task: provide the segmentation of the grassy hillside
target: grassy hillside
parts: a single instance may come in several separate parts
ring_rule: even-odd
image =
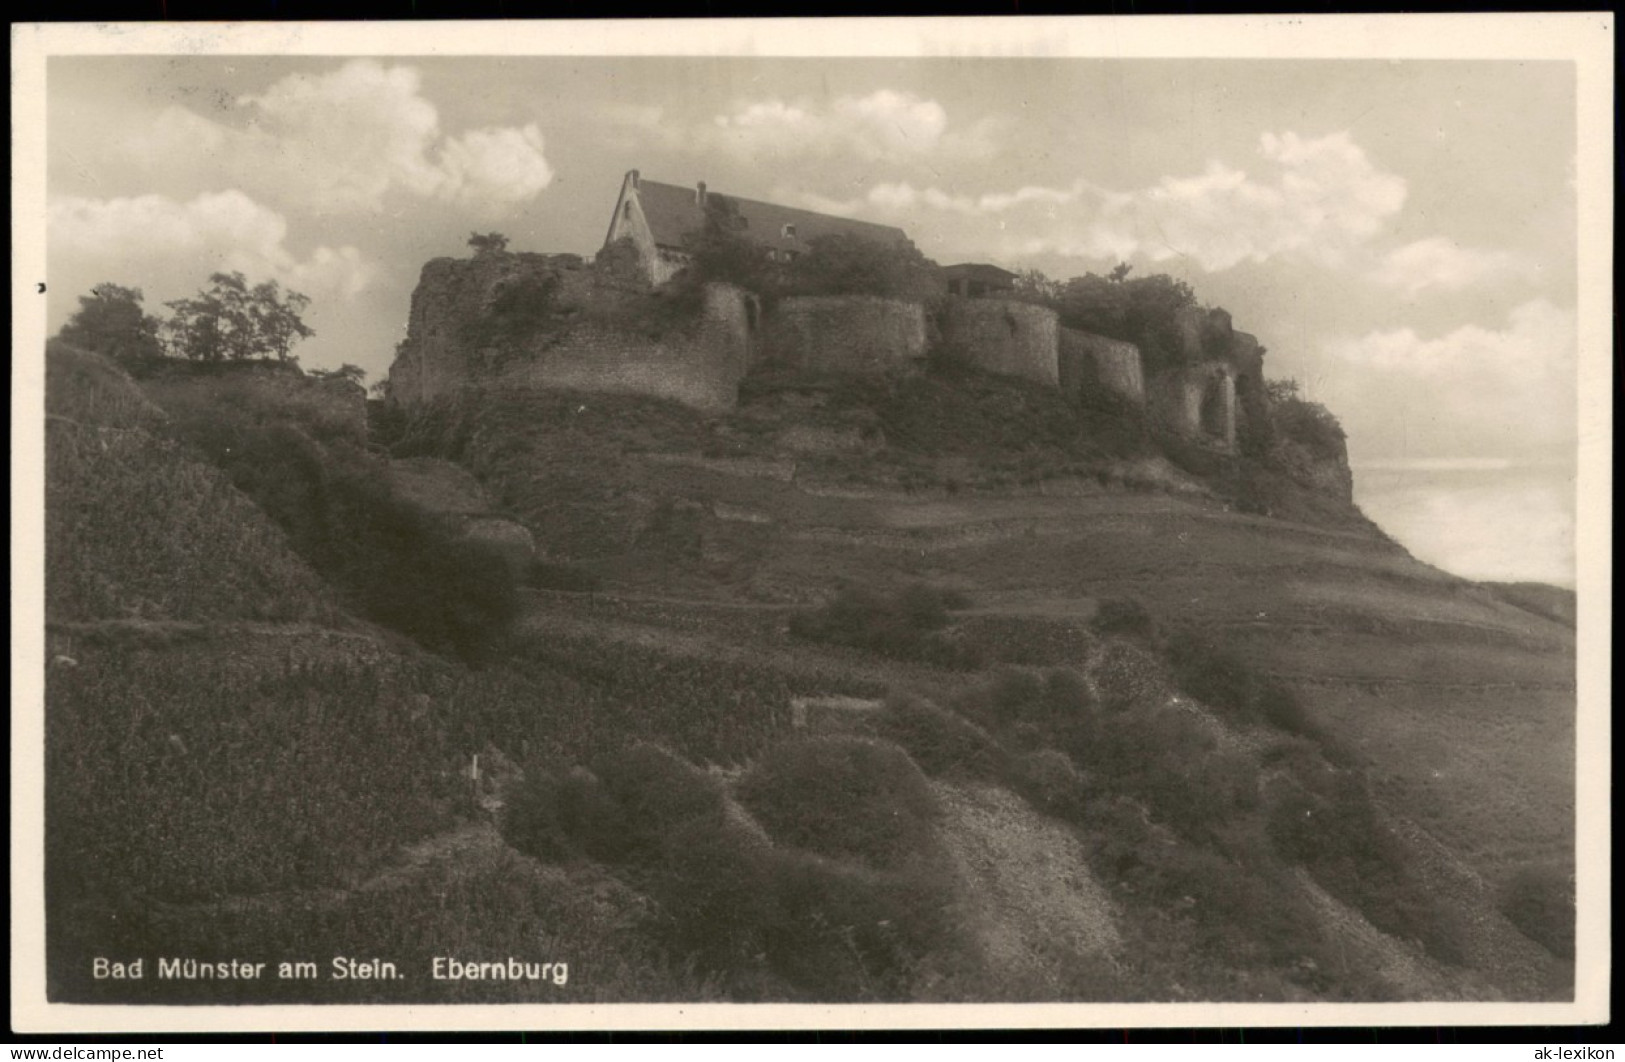
[[[91,956],[220,956],[325,956],[337,945],[422,956],[504,935],[498,926],[551,913],[550,925],[576,927],[574,955],[598,958],[620,978],[583,995],[634,985],[655,995],[701,992],[623,939],[615,904],[538,899],[556,885],[536,881],[534,868],[506,866],[499,842],[482,858],[465,862],[433,845],[475,812],[461,771],[488,743],[486,721],[558,691],[514,673],[470,672],[346,611],[354,587],[329,583],[295,550],[304,543],[233,484],[232,466],[213,463],[196,436],[201,409],[235,407],[236,415],[207,415],[210,427],[245,435],[245,413],[265,430],[294,431],[310,422],[240,379],[168,381],[151,389],[168,413],[103,359],[54,343],[48,355],[47,516],[46,837],[48,989],[53,999],[230,999],[245,986],[200,985],[190,994],[152,983],[116,985],[93,978]],[[406,845],[430,845],[420,874],[390,876]],[[295,985],[280,988],[282,998],[336,998]],[[463,895],[468,907],[447,908],[446,895]]]
[[[1238,468],[1202,474],[1152,445],[1129,419],[1088,422],[1038,388],[956,376],[875,383],[759,379],[737,413],[709,420],[659,401],[579,394],[468,396],[426,418],[383,418],[370,441],[355,426],[233,378],[168,376],[140,389],[98,359],[53,349],[50,451],[50,571],[47,782],[53,995],[82,1001],[649,1000],[1317,1000],[1563,998],[1571,989],[1572,629],[1414,561],[1348,507],[1278,477],[1270,517]],[[409,973],[401,982],[109,982],[92,979],[87,956],[386,957]],[[458,492],[525,521],[540,547],[530,588],[515,587],[396,486],[422,480],[423,458],[454,459],[476,478]],[[536,939],[571,965],[569,985],[438,983],[426,975],[434,956],[497,960]]]
[[[981,661],[1078,667],[1088,649],[1080,633],[1103,599],[1137,599],[1165,629],[1194,629],[1299,700],[1316,730],[1365,781],[1381,822],[1409,846],[1399,862],[1473,912],[1464,961],[1512,996],[1566,992],[1562,964],[1515,930],[1504,915],[1517,882],[1564,873],[1572,858],[1573,632],[1488,590],[1418,563],[1354,511],[1331,500],[1259,516],[1222,479],[1192,477],[1129,433],[1100,433],[1096,450],[1067,444],[1078,423],[1034,409],[979,421],[974,412],[1000,384],[978,379],[975,393],[930,378],[914,384],[815,387],[759,381],[736,415],[706,422],[657,403],[584,396],[489,396],[424,420],[412,445],[459,458],[529,523],[552,560],[591,570],[601,591],[589,600],[553,594],[526,623],[615,652],[630,644],[695,661],[743,655],[795,674],[834,670],[878,686],[948,691],[964,681],[925,662],[812,645],[791,635],[795,610],[826,601],[843,586],[894,588],[925,582],[970,599],[950,630]],[[1010,403],[1043,400],[1017,386],[1004,393]],[[832,683],[822,693],[868,692]]]

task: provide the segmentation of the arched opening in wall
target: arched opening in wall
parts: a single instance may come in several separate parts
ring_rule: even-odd
[[[759,317],[759,304],[755,298],[745,298],[745,312],[747,333],[754,335],[758,329]]]
[[[1229,439],[1231,427],[1232,403],[1229,399],[1231,382],[1229,377],[1221,373],[1214,373],[1204,384],[1200,405],[1199,424],[1203,433],[1221,439]]]

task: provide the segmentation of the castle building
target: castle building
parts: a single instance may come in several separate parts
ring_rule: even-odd
[[[972,297],[996,296],[1014,290],[1017,274],[990,264],[976,263],[964,263],[942,267],[941,271],[949,293],[953,295]]]
[[[659,286],[672,278],[691,258],[692,240],[704,229],[710,212],[725,220],[737,234],[765,248],[775,260],[788,261],[808,251],[816,238],[843,234],[885,244],[905,244],[910,241],[902,229],[708,191],[703,181],[693,188],[642,179],[637,169],[625,175],[605,239],[605,247],[629,237],[649,282]]]

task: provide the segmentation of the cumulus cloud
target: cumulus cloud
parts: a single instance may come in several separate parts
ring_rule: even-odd
[[[1361,336],[1331,339],[1323,345],[1327,401],[1343,420],[1353,449],[1363,456],[1525,455],[1571,450],[1576,441],[1576,313],[1541,297],[1513,308],[1503,328],[1468,325],[1428,338],[1409,328],[1374,331]]]
[[[553,173],[543,154],[543,137],[535,124],[520,128],[491,128],[475,130],[447,142],[442,153],[441,168],[445,181],[436,191],[470,206],[492,203],[515,203],[530,199],[551,183]]]
[[[381,210],[386,196],[395,189],[418,197],[432,197],[476,208],[495,209],[529,199],[551,182],[553,176],[538,127],[477,129],[452,138],[441,131],[438,110],[421,93],[421,77],[414,68],[361,59],[322,75],[289,75],[262,92],[236,101],[241,124],[225,125],[180,107],[169,107],[158,118],[142,151],[149,162],[179,157],[210,165],[233,185],[254,188],[269,195],[295,195],[303,208],[319,211]]]
[[[715,146],[752,156],[787,156],[850,153],[873,159],[929,153],[939,146],[948,127],[947,113],[939,103],[906,93],[883,89],[865,96],[842,96],[823,106],[774,99],[742,103],[732,111],[715,117],[708,138]]]
[[[1404,245],[1387,254],[1369,274],[1371,279],[1382,285],[1399,289],[1412,296],[1431,288],[1456,291],[1486,282],[1530,275],[1531,270],[1525,262],[1506,252],[1466,247],[1444,237],[1432,237]]]
[[[377,267],[354,246],[318,246],[301,258],[286,247],[288,224],[282,216],[236,190],[202,195],[183,203],[158,195],[108,199],[57,197],[49,203],[48,220],[52,270],[71,291],[85,290],[102,280],[136,277],[162,298],[198,286],[214,271],[240,271],[254,280],[271,279],[318,299],[351,299],[366,289],[377,276]]]
[[[664,146],[704,153],[719,152],[749,162],[805,158],[850,158],[896,162],[934,158],[970,159],[991,157],[997,150],[996,124],[989,118],[955,129],[941,103],[908,92],[881,89],[865,95],[844,95],[825,102],[773,98],[738,102],[732,109],[699,123],[672,122],[660,107],[618,105],[604,110],[602,117],[612,124],[636,129],[641,136],[653,137]]]
[[[1213,160],[1199,175],[1166,177],[1137,191],[1117,192],[1080,180],[1058,188],[1035,185],[973,196],[902,184],[879,184],[857,200],[823,202],[857,212],[895,214],[926,209],[999,220],[1007,252],[1020,255],[1054,254],[1102,261],[1142,256],[1156,262],[1185,258],[1209,273],[1230,269],[1244,262],[1283,258],[1344,265],[1402,208],[1408,191],[1405,179],[1378,168],[1346,132],[1308,139],[1289,132],[1262,134],[1259,150],[1265,164],[1256,175]]]
[[[907,182],[885,182],[872,186],[864,196],[852,199],[838,200],[807,192],[792,196],[810,208],[833,213],[899,213],[921,207],[973,217],[1001,214],[1025,206],[1056,207],[1075,203],[1091,192],[1102,201],[1109,200],[1110,194],[1081,181],[1068,188],[1050,188],[1039,186],[1025,186],[1009,193],[987,193],[977,197],[950,193],[933,186],[918,188]]]
[[[1425,339],[1409,328],[1372,332],[1358,338],[1332,340],[1327,348],[1334,357],[1351,365],[1428,377],[1456,377],[1481,372],[1523,384],[1548,379],[1572,379],[1575,369],[1576,322],[1574,313],[1541,298],[1527,302],[1511,310],[1508,327],[1497,331],[1470,324],[1433,339]]]

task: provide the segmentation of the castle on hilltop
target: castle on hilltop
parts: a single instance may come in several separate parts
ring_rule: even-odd
[[[929,352],[993,374],[1018,377],[1060,389],[1076,402],[1124,405],[1142,410],[1159,430],[1222,453],[1235,453],[1239,422],[1267,417],[1261,347],[1255,337],[1235,329],[1224,310],[1186,307],[1174,323],[1179,342],[1171,362],[1148,374],[1141,352],[1132,344],[1062,326],[1054,310],[1013,297],[1015,275],[990,264],[966,263],[938,269],[942,297],[927,301],[867,295],[796,295],[770,301],[731,284],[706,283],[695,318],[679,329],[660,326],[664,293],[693,260],[694,238],[720,210],[734,235],[765,249],[770,260],[789,264],[826,236],[856,237],[871,243],[913,248],[903,229],[711,192],[702,181],[692,188],[646,180],[634,169],[624,177],[601,250],[595,259],[483,249],[471,259],[436,259],[426,264],[413,298],[408,333],[388,374],[392,398],[410,406],[473,383],[637,393],[672,399],[711,413],[734,407],[740,381],[753,366],[764,363],[819,372],[882,373],[923,371]]]

